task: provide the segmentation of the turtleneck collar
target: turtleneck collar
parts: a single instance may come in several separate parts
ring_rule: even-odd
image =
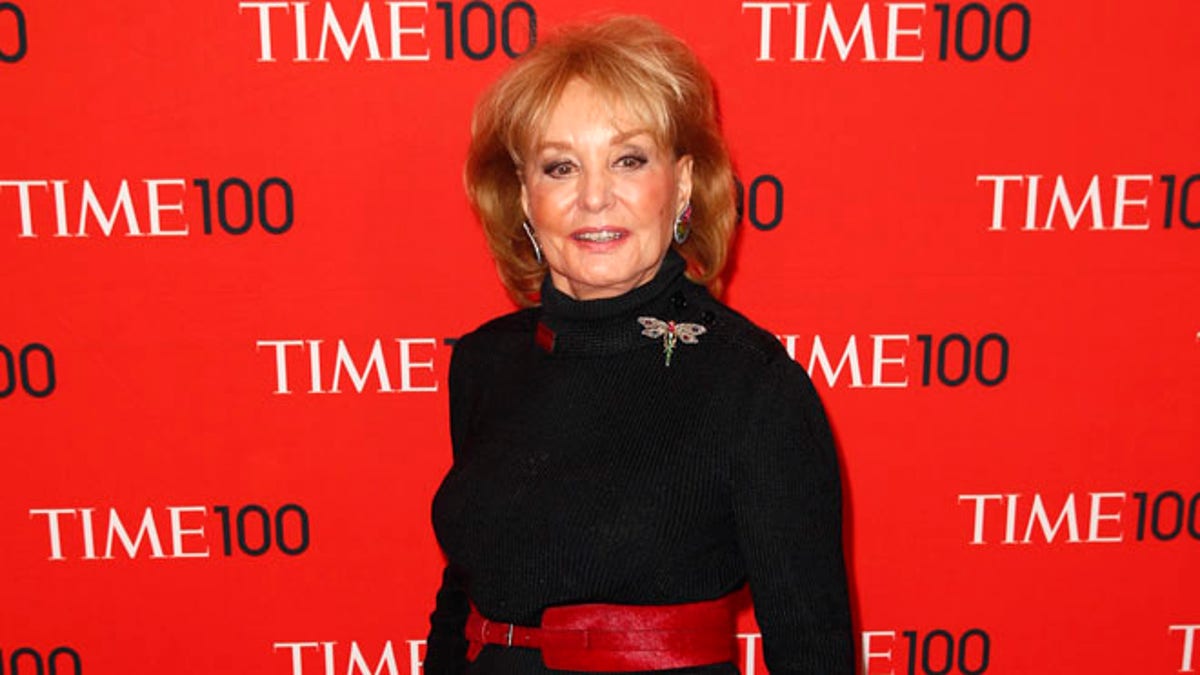
[[[681,320],[676,315],[686,309],[688,304],[680,292],[689,283],[684,275],[687,263],[674,249],[669,249],[656,275],[648,282],[616,297],[593,300],[576,300],[555,288],[548,273],[542,284],[541,293],[542,306],[536,338],[539,347],[554,354],[606,354],[655,343],[641,335],[641,327],[637,320],[641,316],[652,316],[664,320]]]

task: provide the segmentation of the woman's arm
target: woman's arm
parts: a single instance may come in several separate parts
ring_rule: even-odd
[[[849,601],[842,545],[840,476],[834,443],[820,400],[804,370],[785,356],[770,364],[771,375],[755,392],[746,440],[735,449],[732,464],[733,502],[738,541],[746,565],[757,619],[762,632],[765,663],[773,675],[854,675],[854,660]]]
[[[447,565],[444,571],[442,583],[436,597],[436,606],[430,617],[431,628],[427,640],[427,646],[423,669],[429,675],[457,675],[465,671],[467,663],[466,655],[468,646],[464,631],[465,624],[469,613],[469,602],[462,574],[452,565]]]
[[[450,563],[444,568],[442,582],[436,596],[435,610],[430,614],[430,628],[423,671],[429,675],[458,675],[466,670],[468,645],[464,631],[470,608],[465,572]],[[453,458],[455,463],[461,461],[461,452],[469,424],[470,413],[469,388],[470,371],[468,350],[460,339],[452,354],[448,377],[450,426]]]

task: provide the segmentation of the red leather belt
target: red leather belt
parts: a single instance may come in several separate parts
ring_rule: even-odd
[[[717,599],[686,604],[658,605],[581,604],[552,607],[544,610],[540,628],[489,621],[473,605],[464,630],[469,643],[468,659],[473,661],[486,644],[540,649],[545,666],[550,669],[595,672],[622,672],[689,667],[736,661],[734,593]]]

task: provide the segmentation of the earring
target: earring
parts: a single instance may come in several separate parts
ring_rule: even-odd
[[[687,239],[690,233],[690,223],[692,215],[692,203],[689,201],[683,211],[676,218],[673,229],[673,235],[674,241],[678,244],[683,244]]]
[[[521,224],[532,245],[536,261],[539,266],[543,264],[543,258],[541,249],[533,233],[531,226],[527,220]]]

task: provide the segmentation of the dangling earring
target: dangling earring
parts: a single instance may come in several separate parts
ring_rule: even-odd
[[[534,235],[531,226],[527,220],[521,224],[532,245],[533,250],[535,254],[535,260],[539,266],[543,264],[543,258],[541,249]]]
[[[678,244],[683,244],[687,239],[690,233],[690,223],[692,215],[692,203],[689,201],[683,211],[676,218],[673,229],[673,239]]]

